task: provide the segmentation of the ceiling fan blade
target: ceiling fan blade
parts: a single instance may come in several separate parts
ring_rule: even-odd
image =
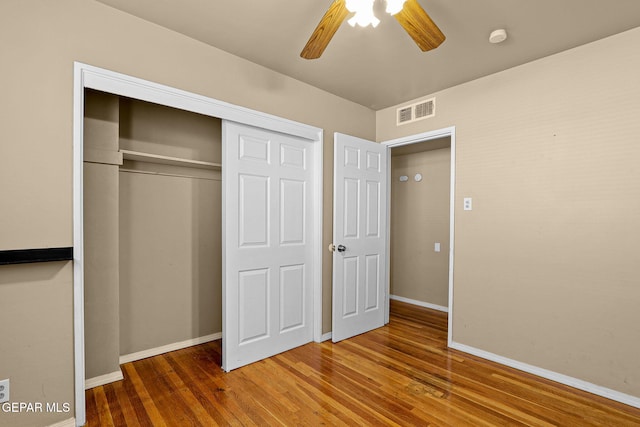
[[[447,38],[420,5],[417,0],[407,0],[404,5],[403,9],[395,15],[395,18],[416,43],[422,51],[428,51],[436,48]]]
[[[311,36],[300,55],[304,59],[315,59],[320,57],[326,48],[335,33],[349,13],[346,8],[346,0],[335,0],[330,6]]]

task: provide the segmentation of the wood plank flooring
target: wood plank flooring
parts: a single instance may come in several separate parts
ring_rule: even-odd
[[[446,348],[447,320],[443,313],[392,301],[390,324],[378,330],[338,343],[312,343],[225,374],[220,369],[220,341],[210,343],[122,365],[125,380],[86,391],[88,426],[147,426],[286,425],[315,426],[324,425],[491,426],[640,426],[640,410]]]

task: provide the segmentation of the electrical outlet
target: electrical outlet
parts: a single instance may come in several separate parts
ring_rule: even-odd
[[[463,199],[463,209],[466,211],[471,211],[472,209],[472,198],[468,197]]]
[[[10,400],[10,379],[0,380],[0,403],[7,402]]]

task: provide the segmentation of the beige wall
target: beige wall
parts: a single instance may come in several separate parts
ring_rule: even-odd
[[[73,318],[72,305],[72,262],[51,262],[46,263],[0,266],[0,338],[0,379],[10,379],[11,402],[57,402],[62,407],[66,402],[73,407],[73,360],[71,356]],[[22,426],[26,427],[50,425],[61,419],[71,418],[74,413],[49,413],[27,414],[0,412],[0,426]]]
[[[331,236],[333,132],[337,131],[371,139],[375,138],[375,113],[371,110],[194,40],[90,0],[5,0],[0,3],[0,39],[8,41],[0,45],[2,64],[0,115],[3,142],[0,146],[0,182],[11,182],[11,186],[1,185],[0,249],[72,246],[72,161],[73,61],[79,61],[164,84],[319,127],[324,129],[325,171],[323,248],[330,244]],[[54,278],[44,279],[41,286],[56,293],[36,306],[32,301],[42,298],[39,290],[29,285],[31,278],[41,267],[25,266],[13,268],[11,276],[3,275],[4,284],[0,288],[0,301],[13,301],[12,310],[33,314],[27,325],[1,315],[0,320],[17,326],[11,333],[22,337],[16,344],[2,345],[2,358],[11,362],[0,365],[0,377],[17,376],[12,382],[12,390],[21,390],[23,400],[40,399],[43,390],[55,389],[55,396],[66,401],[73,399],[72,274],[69,262]],[[331,257],[326,251],[323,261],[323,331],[330,331],[330,300]],[[20,417],[16,425],[36,426],[67,418],[70,414],[59,414],[55,417],[27,416]],[[46,337],[31,332],[34,324],[50,322],[53,316],[61,327],[49,330]],[[29,352],[26,342],[41,351]],[[38,363],[46,372],[32,369]]]
[[[429,149],[430,142],[420,143],[427,151],[395,156],[396,149],[392,149],[391,172],[391,213],[390,230],[391,294],[397,296],[446,307],[448,302],[450,195],[450,148]],[[438,241],[441,245],[440,252],[434,252],[434,245]],[[422,176],[422,181],[415,181],[414,177],[419,172]],[[405,183],[398,179],[403,175],[409,178]]]
[[[121,206],[120,263],[120,354],[124,355],[221,332],[221,252],[220,181],[201,179],[129,173],[120,173]]]
[[[221,310],[222,249],[221,240],[221,184],[219,171],[161,165],[151,163],[125,161],[120,174],[120,354],[124,355],[222,332]],[[221,120],[147,103],[122,99],[120,109],[120,148],[149,153],[202,161],[219,162],[221,157]],[[160,172],[168,175],[144,174],[126,171],[132,169],[150,172]]]
[[[640,239],[640,146],[638,138],[640,134],[640,28],[437,93],[437,117],[396,128],[394,107],[377,112],[377,141],[456,125],[456,191],[453,340],[493,353],[640,397],[640,323],[637,318],[640,295],[637,270],[640,260],[637,244]],[[473,211],[462,211],[462,197],[473,197]]]
[[[220,119],[150,103],[122,97],[120,113],[120,148],[154,154],[217,163],[221,163],[221,123]]]

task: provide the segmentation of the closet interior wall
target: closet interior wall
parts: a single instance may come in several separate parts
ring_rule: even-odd
[[[450,198],[450,173],[451,151],[450,137],[443,138],[391,149],[390,259],[391,295],[442,307],[448,307],[448,300]],[[440,252],[435,251],[435,243],[440,243]],[[416,173],[421,175],[421,180],[415,180]],[[400,176],[407,178],[401,181]]]
[[[119,178],[119,168],[122,161],[118,146],[119,132],[119,100],[117,96],[90,90],[85,92],[84,143],[84,262],[85,354],[85,378],[90,379],[120,372],[119,363]]]
[[[115,158],[114,165],[108,165],[109,180],[105,174],[92,180],[85,161],[85,232],[86,257],[85,276],[85,315],[86,379],[119,372],[119,362],[172,345],[205,341],[219,337],[222,329],[221,274],[221,120],[158,105],[88,90],[86,98],[85,144],[93,144],[92,128],[109,128],[108,150]],[[109,120],[95,120],[90,117],[91,105],[96,104],[96,109],[105,108],[105,99],[109,102]],[[102,252],[108,252],[109,258],[105,259]]]

